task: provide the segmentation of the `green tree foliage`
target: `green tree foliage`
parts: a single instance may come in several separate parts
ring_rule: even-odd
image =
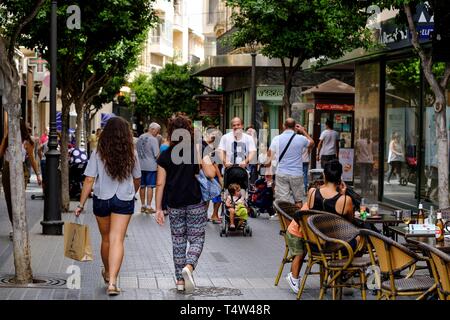
[[[368,45],[369,33],[364,29],[367,19],[366,12],[360,11],[362,4],[358,1],[332,0],[226,0],[227,5],[235,9],[232,18],[237,31],[231,35],[230,43],[236,48],[247,46],[259,48],[261,53],[267,57],[280,59],[283,65],[285,88],[284,104],[287,110],[290,106],[289,96],[291,92],[293,75],[301,68],[301,64],[307,59],[324,57],[331,58],[339,58],[347,51],[359,47],[364,47]]]
[[[196,115],[198,111],[198,103],[193,96],[203,93],[203,86],[200,80],[192,76],[188,65],[179,65],[171,63],[165,65],[165,67],[158,72],[153,73],[151,77],[143,75],[137,77],[130,86],[136,92],[136,111],[141,112],[162,123],[166,123],[168,118],[175,112],[183,112],[195,119],[199,119]]]
[[[57,71],[58,87],[61,91],[63,128],[61,152],[62,192],[62,211],[68,211],[69,207],[68,184],[68,169],[67,148],[70,105],[75,104],[78,114],[83,114],[85,106],[113,76],[119,73],[123,74],[127,68],[128,62],[136,59],[135,55],[139,50],[139,44],[144,39],[143,35],[156,20],[151,4],[155,0],[98,0],[94,1],[82,0],[77,3],[81,10],[81,29],[70,30],[66,25],[67,13],[67,7],[74,4],[72,0],[58,0],[58,60]],[[38,47],[48,61],[50,53],[45,49],[50,47],[49,38],[50,5],[51,1],[47,0],[37,15],[35,21],[24,29],[24,34],[20,39],[20,43],[30,48]],[[30,2],[25,0],[19,1],[10,0],[12,12],[19,12],[23,6]]]

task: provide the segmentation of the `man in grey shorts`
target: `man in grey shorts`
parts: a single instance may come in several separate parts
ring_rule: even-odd
[[[275,174],[275,199],[294,203],[301,208],[304,198],[303,171],[303,164],[302,153],[305,148],[311,148],[314,144],[313,140],[302,126],[296,123],[294,119],[287,118],[284,125],[285,130],[278,136],[274,137],[270,146],[268,153],[268,160],[265,164],[270,164],[273,159],[277,159],[277,166]]]

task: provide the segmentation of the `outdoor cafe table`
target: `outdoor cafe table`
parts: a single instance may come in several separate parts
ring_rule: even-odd
[[[427,243],[433,246],[438,249],[450,254],[450,244],[449,233],[446,232],[444,242],[438,243],[436,241],[434,232],[411,232],[405,225],[398,226],[391,226],[388,228],[398,236],[399,235],[403,236],[408,243],[409,238],[414,240]]]
[[[366,225],[368,224],[374,226],[378,224],[382,224],[382,228],[383,234],[390,237],[394,236],[389,228],[391,226],[396,226],[403,221],[401,220],[403,219],[398,219],[395,215],[394,213],[379,213],[379,215],[375,217],[366,217],[366,219],[362,219],[361,217],[357,216],[355,216],[355,220],[358,225]]]
[[[417,241],[425,243],[448,254],[450,254],[450,239],[445,237],[444,242],[438,243],[437,243],[435,238],[433,237],[418,237],[414,238],[410,237],[409,238],[405,238],[407,242],[411,244],[411,245],[415,245],[414,240]]]

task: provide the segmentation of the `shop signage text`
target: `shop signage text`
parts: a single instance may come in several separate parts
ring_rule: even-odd
[[[342,104],[316,104],[316,109],[323,110],[330,110],[347,111],[353,111],[354,109],[354,105]]]
[[[206,116],[215,117],[220,115],[221,114],[222,106],[222,98],[220,97],[200,97],[199,100],[199,111],[198,115],[201,116]]]
[[[281,101],[283,98],[284,93],[284,89],[283,86],[269,86],[265,87],[258,87],[257,90],[257,100],[264,101],[270,100],[271,101]]]

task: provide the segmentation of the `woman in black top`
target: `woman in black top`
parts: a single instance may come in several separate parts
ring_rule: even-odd
[[[215,169],[208,156],[196,162],[195,160],[200,158],[202,146],[194,143],[194,132],[191,120],[182,114],[170,118],[168,129],[168,136],[170,140],[170,148],[161,153],[157,161],[158,165],[156,195],[156,217],[158,224],[162,225],[164,221],[164,214],[162,208],[162,200],[164,187],[166,192],[173,247],[173,256],[178,290],[192,291],[195,287],[192,275],[203,248],[207,215],[207,203],[203,201],[199,182],[196,177],[201,167],[207,177],[214,178],[215,174]],[[188,241],[190,248],[186,251]]]
[[[307,202],[310,209],[328,212],[344,216],[349,221],[353,220],[354,215],[353,210],[352,200],[349,196],[345,195],[345,184],[341,181],[342,171],[342,166],[337,159],[326,162],[324,169],[324,185],[319,188],[311,188],[308,193],[308,198]]]

